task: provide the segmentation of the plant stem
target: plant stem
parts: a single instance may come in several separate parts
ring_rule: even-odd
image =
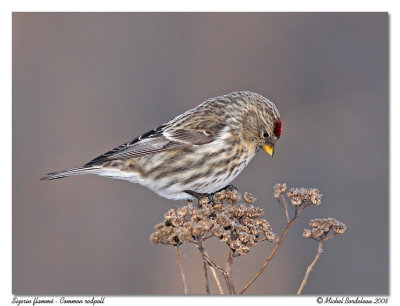
[[[322,247],[323,245],[324,240],[320,240],[318,245],[318,249],[314,259],[313,260],[306,270],[306,272],[302,282],[298,290],[297,295],[301,294],[308,279],[310,273],[312,269],[318,260],[320,256],[323,251]]]
[[[281,203],[280,198],[277,198],[277,200],[280,206],[283,210],[285,209],[283,204]]]
[[[204,246],[203,245],[203,241],[201,240],[199,240],[197,244],[198,246],[198,248],[202,256],[203,265],[205,280],[205,285],[207,294],[210,294],[209,282],[208,277],[207,266],[207,262],[205,254]]]
[[[323,241],[324,242],[332,238],[338,234],[336,233],[335,233],[331,234],[331,235],[324,238]]]
[[[208,255],[206,251],[204,251],[204,254],[208,263],[212,265],[223,273],[223,274],[227,272],[226,271],[215,263]]]
[[[240,294],[243,294],[255,281],[261,274],[267,266],[277,251],[279,247],[287,233],[290,227],[294,222],[298,215],[297,212],[294,218],[293,216],[293,219],[289,221],[281,236],[279,240],[271,252],[269,256],[261,268],[253,277],[243,288],[240,292]]]
[[[222,274],[224,278],[229,294],[236,294],[235,291],[233,284],[233,281],[228,271],[223,269],[212,260],[204,250],[204,254],[207,261],[210,266],[212,265],[213,266],[219,270]],[[228,256],[227,265],[227,269],[231,269],[233,257],[232,256],[232,250],[230,249]]]
[[[284,208],[286,216],[287,222],[288,224],[290,221],[289,214],[286,201],[284,196],[282,197],[284,204]]]
[[[176,260],[178,267],[180,271],[181,276],[184,288],[184,292],[186,296],[188,293],[187,285],[186,280],[185,273],[184,275],[183,267],[180,261],[180,256],[178,246],[175,246],[176,254]]]
[[[204,255],[210,268],[213,273],[213,275],[217,284],[218,289],[221,294],[224,294],[221,284],[217,275],[215,271],[214,267],[221,271],[223,275],[226,273],[224,269],[223,269],[219,266],[210,258],[205,250],[204,251]]]
[[[214,278],[220,294],[223,295],[224,293],[223,289],[220,282],[217,274],[214,267],[213,266],[208,260],[207,263],[208,261],[208,265],[212,273]]]
[[[229,248],[227,263],[226,268],[226,272],[227,286],[229,283],[229,288],[230,294],[236,294],[235,287],[234,289],[233,279],[231,274],[233,259],[232,254],[233,256],[233,252],[231,248]]]

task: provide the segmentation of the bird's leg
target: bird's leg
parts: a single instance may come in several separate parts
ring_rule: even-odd
[[[205,197],[208,197],[210,205],[211,203],[212,205],[214,200],[213,197],[214,193],[210,194],[206,193],[198,193],[191,190],[185,190],[184,192],[194,197],[198,200],[198,207],[201,207],[200,200],[201,199]]]
[[[237,189],[234,185],[228,185],[223,188],[217,191],[218,192],[222,191],[224,190],[228,192],[232,192],[234,190],[238,191],[238,187]]]
[[[194,191],[190,190],[185,190],[184,192],[194,197],[198,200],[198,207],[200,207],[200,199],[205,198],[203,197],[208,197],[209,201],[210,204],[214,204],[214,194],[224,190],[228,192],[231,192],[235,190],[238,191],[238,187],[237,189],[234,185],[228,185],[223,188],[213,193],[198,193]]]

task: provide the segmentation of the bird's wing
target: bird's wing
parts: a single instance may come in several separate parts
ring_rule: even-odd
[[[84,165],[86,167],[100,164],[106,161],[118,159],[125,159],[142,156],[159,152],[181,148],[190,147],[197,145],[201,145],[209,143],[215,140],[216,136],[215,131],[210,131],[203,129],[199,130],[183,129],[167,129],[165,124],[138,137],[131,141],[123,144],[120,146],[101,155]]]

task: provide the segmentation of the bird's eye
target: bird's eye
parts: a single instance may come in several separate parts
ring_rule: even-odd
[[[268,138],[269,136],[270,135],[266,132],[264,132],[263,136],[264,138]]]

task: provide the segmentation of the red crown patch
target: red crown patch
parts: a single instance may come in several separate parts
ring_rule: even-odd
[[[279,138],[281,136],[282,128],[282,123],[281,119],[278,119],[275,123],[274,128],[274,132],[275,136]]]

